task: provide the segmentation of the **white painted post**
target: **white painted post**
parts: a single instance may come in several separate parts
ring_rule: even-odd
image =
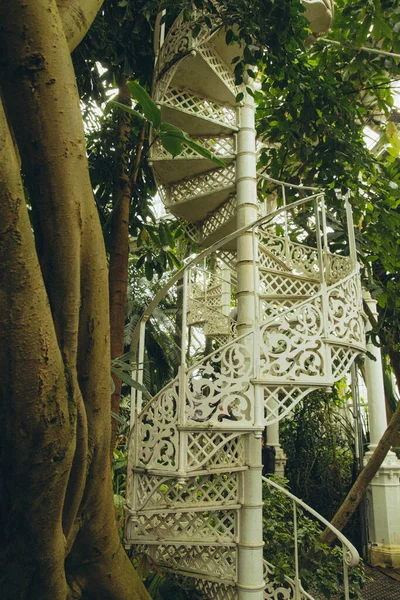
[[[369,558],[372,565],[378,565],[386,567],[400,568],[400,462],[393,452],[389,452],[377,473],[370,484],[367,497],[368,504],[369,552]],[[375,449],[387,426],[384,388],[381,355],[381,350],[368,339],[367,350],[376,360],[366,357],[365,361],[366,383],[367,387],[370,433],[370,444],[364,459],[366,463]],[[377,316],[376,302],[366,291],[364,298],[373,314]]]
[[[267,446],[272,446],[275,450],[275,474],[280,476],[284,476],[284,472],[285,466],[287,461],[286,456],[280,444],[279,435],[279,422],[276,422],[266,427],[266,442]],[[276,400],[270,400],[269,402],[271,409],[277,405]]]
[[[239,518],[238,553],[238,577],[237,584],[239,600],[262,600],[264,587],[263,572],[263,558],[261,452],[260,433],[245,434],[245,455],[248,468],[241,476],[241,493],[242,507]],[[239,109],[239,131],[237,137],[236,179],[237,189],[237,229],[257,220],[257,201],[255,112],[254,99],[245,91],[244,101]],[[238,335],[253,331],[256,320],[254,296],[255,292],[256,276],[254,265],[254,255],[253,232],[249,231],[240,236],[237,241],[237,275]],[[259,400],[262,396],[256,388],[253,397]],[[249,340],[249,351],[253,351],[253,340]],[[259,415],[259,407],[254,409],[254,415]]]

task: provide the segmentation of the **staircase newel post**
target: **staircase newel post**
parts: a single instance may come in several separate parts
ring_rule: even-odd
[[[262,600],[264,588],[263,571],[263,550],[262,517],[261,443],[259,437],[262,433],[254,431],[245,435],[245,458],[248,469],[241,474],[241,497],[242,507],[239,514],[237,585],[239,600]],[[255,123],[255,107],[253,97],[245,91],[244,99],[238,110],[239,128],[237,136],[236,180],[237,200],[237,228],[252,224],[257,218],[256,140]],[[256,316],[255,299],[258,267],[254,253],[256,249],[253,239],[256,233],[250,229],[237,239],[237,279],[238,335],[249,333],[248,347],[253,365],[253,378],[255,374],[254,366],[256,362],[254,339],[256,324]],[[255,404],[260,393],[254,389],[253,403]],[[254,405],[252,412],[255,420],[258,411]],[[258,425],[254,419],[253,424]]]

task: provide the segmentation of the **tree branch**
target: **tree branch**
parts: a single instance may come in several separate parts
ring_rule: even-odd
[[[86,34],[102,5],[105,0],[57,0],[57,4],[62,22],[65,35],[71,52],[76,48]]]

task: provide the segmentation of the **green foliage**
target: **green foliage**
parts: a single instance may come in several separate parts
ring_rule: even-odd
[[[142,578],[146,588],[153,600],[207,600],[206,596],[197,590],[191,585],[184,582],[170,572],[165,570],[158,565],[147,555],[134,555],[132,561],[136,570]]]
[[[352,484],[355,472],[354,441],[354,432],[344,412],[343,402],[339,396],[336,386],[330,395],[323,390],[318,390],[310,394],[294,408],[291,417],[282,421],[280,429],[280,442],[287,456],[286,475],[290,483],[291,491],[329,520],[331,519],[344,499]]]
[[[327,600],[331,598],[344,598],[343,587],[343,562],[342,549],[338,547],[331,548],[321,541],[320,537],[322,530],[317,521],[305,515],[302,509],[298,507],[298,543],[300,579],[305,590]],[[294,576],[293,501],[279,491],[264,483],[263,488],[264,515],[263,524],[265,544],[264,549],[264,558],[275,566],[275,577],[279,582],[284,583],[284,575]],[[361,599],[361,590],[365,583],[366,579],[362,565],[355,568],[349,569],[350,597],[355,600]],[[281,478],[273,477],[276,482],[283,487],[287,486],[287,481]]]
[[[148,122],[152,125],[154,134],[152,143],[159,139],[165,148],[174,158],[183,152],[185,146],[189,147],[218,166],[225,167],[224,162],[217,158],[214,154],[191,138],[187,134],[177,127],[167,122],[161,122],[161,111],[143,87],[137,81],[129,81],[127,84],[132,97],[140,104],[143,114],[143,116],[135,110],[126,105],[113,100],[112,104],[123,110]]]

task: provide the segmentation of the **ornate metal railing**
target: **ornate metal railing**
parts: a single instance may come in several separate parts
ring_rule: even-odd
[[[344,600],[350,600],[349,575],[349,567],[353,567],[358,565],[360,561],[359,554],[357,550],[345,536],[318,513],[304,502],[275,482],[265,477],[262,477],[263,482],[281,493],[291,500],[293,508],[293,528],[294,550],[293,560],[294,564],[294,569],[293,578],[286,574],[284,578],[286,586],[282,586],[274,576],[275,567],[271,563],[264,561],[266,585],[264,596],[265,600],[271,600],[279,597],[285,600],[316,600],[311,592],[307,592],[303,587],[300,575],[300,568],[299,545],[298,541],[299,533],[299,508],[304,510],[335,534],[336,537],[342,548],[343,564],[343,588]]]

